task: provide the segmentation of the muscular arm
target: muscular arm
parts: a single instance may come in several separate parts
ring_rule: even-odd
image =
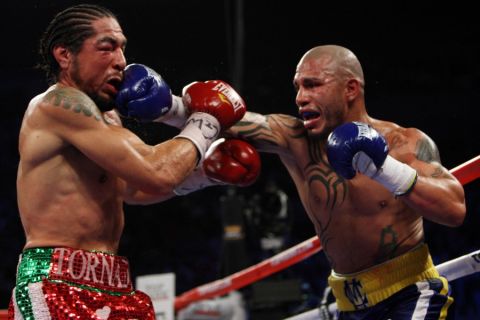
[[[172,190],[194,169],[197,159],[197,152],[195,146],[187,139],[173,139],[154,146],[147,145],[131,132],[119,126],[109,125],[104,122],[98,109],[91,99],[77,90],[70,88],[58,88],[47,92],[39,106],[39,118],[43,123],[43,127],[67,143],[74,146],[87,157],[101,167],[127,182],[131,190],[139,190],[147,194],[156,195],[160,199],[171,196]],[[131,192],[131,196],[135,193]]]
[[[274,153],[284,156],[290,156],[289,145],[290,139],[302,136],[305,132],[304,127],[299,119],[288,115],[280,114],[263,115],[256,113],[247,111],[242,120],[228,130],[226,135],[240,138],[248,141],[254,145],[260,151]]]
[[[124,202],[131,204],[144,204],[142,205],[152,204],[165,201],[175,196],[174,192],[170,192],[161,194],[152,194],[144,192],[138,189],[133,188],[129,185],[127,185],[124,195]],[[118,126],[123,127],[122,122],[118,114],[115,110],[111,110],[102,114],[105,121],[109,124]]]
[[[406,129],[407,140],[409,138],[408,147],[413,153],[413,155],[402,160],[400,155],[399,160],[404,161],[412,167],[417,170],[418,176],[417,182],[412,191],[407,195],[400,197],[404,202],[421,214],[427,219],[437,223],[449,226],[457,226],[461,225],[464,219],[466,211],[464,191],[462,185],[455,179],[451,173],[441,165],[440,160],[439,152],[435,144],[428,136],[416,129]],[[393,145],[393,152],[395,152],[396,145]]]

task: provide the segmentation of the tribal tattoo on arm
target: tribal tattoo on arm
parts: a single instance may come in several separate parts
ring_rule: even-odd
[[[236,136],[248,141],[258,149],[261,151],[272,152],[278,152],[280,148],[288,148],[288,139],[291,138],[304,137],[305,131],[301,122],[297,119],[291,116],[279,114],[269,115],[263,115],[251,112],[248,112],[247,115],[232,128]]]

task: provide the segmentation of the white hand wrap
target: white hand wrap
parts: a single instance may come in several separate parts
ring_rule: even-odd
[[[205,156],[206,151],[215,140],[218,136],[220,132],[220,125],[218,120],[213,116],[209,114],[200,112],[196,112],[191,115],[186,122],[185,126],[181,132],[173,138],[184,138],[188,139],[193,142],[199,151],[200,157],[198,164],[202,163]]]
[[[401,196],[410,192],[416,183],[417,178],[417,174],[416,170],[406,164],[399,161],[388,155],[387,156],[384,163],[381,168],[377,168],[369,157],[363,152],[358,152],[354,157],[352,163],[354,169],[382,184],[391,192],[396,196]]]
[[[168,112],[153,121],[163,123],[180,129],[184,127],[186,121],[188,116],[188,111],[183,102],[182,98],[174,95],[172,95],[172,105]]]
[[[173,190],[176,195],[185,195],[190,193],[210,186],[217,185],[226,184],[214,179],[210,179],[206,174],[202,165],[204,160],[202,160],[194,171],[179,185]],[[218,145],[225,141],[225,138],[220,138],[211,144],[205,154],[205,158],[208,158],[211,153],[215,150]]]
[[[176,195],[185,195],[190,193],[204,188],[210,186],[218,184],[216,181],[211,180],[206,176],[202,166],[199,166],[179,185],[173,190]]]

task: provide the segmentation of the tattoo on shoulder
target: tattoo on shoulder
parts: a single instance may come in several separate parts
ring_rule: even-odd
[[[434,178],[438,178],[446,176],[446,174],[445,169],[441,166],[435,166],[434,170],[431,174],[430,176]]]
[[[391,141],[389,144],[390,149],[398,148],[404,146],[408,144],[408,140],[406,139],[405,135],[401,134],[397,132],[393,132],[391,135]]]
[[[50,102],[54,106],[63,108],[85,116],[90,117],[98,121],[102,121],[103,117],[98,109],[92,101],[79,93],[73,92],[67,89],[56,89],[47,93],[45,99]]]
[[[440,164],[440,157],[438,149],[434,142],[430,138],[426,137],[428,138],[423,138],[417,141],[416,146],[416,155],[418,159],[428,163],[435,162],[439,162]]]

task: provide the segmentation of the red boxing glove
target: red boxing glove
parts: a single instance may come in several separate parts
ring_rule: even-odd
[[[199,82],[194,82],[186,86],[183,90],[183,99],[184,103],[188,108],[190,113],[199,112],[207,113],[215,117],[219,122],[223,130],[227,129],[240,120],[244,115],[246,111],[245,103],[238,93],[227,83],[219,80],[209,80],[211,81]]]
[[[245,141],[236,139],[229,139],[218,145],[212,153],[208,155],[203,163],[203,170],[208,178],[224,183],[231,184],[243,187],[253,184],[259,176],[261,165],[260,157],[255,148]]]
[[[200,166],[188,177],[179,185],[175,188],[174,193],[177,195],[185,195],[190,193],[211,186],[218,185],[226,185],[228,184],[243,187],[250,185],[255,182],[259,175],[261,166],[260,156],[256,150],[248,143],[244,141],[236,139],[232,139],[226,140],[223,138],[215,141],[207,152],[206,158]]]

